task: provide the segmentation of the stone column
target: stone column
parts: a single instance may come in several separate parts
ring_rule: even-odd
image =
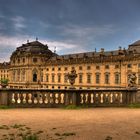
[[[70,100],[69,97],[70,99],[69,94],[71,93],[67,92],[65,94],[65,104],[66,106],[70,104]]]
[[[73,105],[77,105],[76,94],[75,92],[72,92],[72,103]]]
[[[7,106],[8,104],[8,91],[6,90],[1,90],[0,93],[0,105],[4,105]]]
[[[137,90],[136,93],[136,101],[134,102],[139,103],[140,103],[140,90]]]

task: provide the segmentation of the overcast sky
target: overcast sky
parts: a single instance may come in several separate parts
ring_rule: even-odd
[[[8,61],[11,54],[16,48],[22,44],[27,42],[27,40],[34,41],[37,36],[39,41],[48,44],[49,48],[53,51],[55,46],[58,54],[63,54],[92,51],[96,50],[99,51],[101,47],[106,49],[104,50],[109,50],[118,49],[118,46],[126,47],[130,44],[140,39],[140,0],[0,0],[0,62]]]

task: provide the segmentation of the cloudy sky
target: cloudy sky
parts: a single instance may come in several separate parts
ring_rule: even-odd
[[[60,54],[94,51],[96,47],[97,52],[101,48],[105,48],[105,50],[118,49],[118,46],[126,47],[130,44],[140,39],[140,0],[0,0],[0,62],[8,61],[11,54],[15,49],[22,44],[27,42],[27,40],[34,41],[36,37],[42,42],[48,45],[51,50],[54,50],[54,47],[56,47],[57,53]]]

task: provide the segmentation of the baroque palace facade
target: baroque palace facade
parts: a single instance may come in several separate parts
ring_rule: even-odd
[[[69,89],[70,85],[67,74],[74,68],[76,70],[77,76],[76,80],[74,85],[76,89],[87,89],[110,88],[124,88],[128,87],[129,76],[133,74],[137,77],[136,82],[136,86],[139,87],[140,83],[140,41],[136,41],[136,42],[128,46],[128,49],[122,49],[121,46],[118,50],[105,52],[102,48],[100,52],[93,52],[81,53],[65,55],[59,55],[52,51],[48,49],[48,46],[43,44],[36,40],[32,42],[28,42],[17,48],[12,54],[10,58],[10,62],[6,63],[6,62],[0,64],[0,79],[9,79],[9,88],[36,88],[59,89]]]

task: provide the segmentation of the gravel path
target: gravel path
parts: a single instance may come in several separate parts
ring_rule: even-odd
[[[52,139],[77,140],[140,140],[140,109],[117,108],[103,108],[81,109],[76,110],[54,109],[50,109],[46,108],[48,109],[16,109],[0,110],[0,126],[5,125],[10,126],[16,124],[20,124],[25,125],[30,128],[35,132],[42,130],[43,132],[44,133],[40,136],[45,139],[46,135],[48,136],[48,139]],[[0,129],[0,138],[2,138],[2,135],[7,134],[12,132],[16,133],[15,132],[16,131],[11,129],[7,130]],[[64,135],[66,134],[71,134],[68,136]]]

